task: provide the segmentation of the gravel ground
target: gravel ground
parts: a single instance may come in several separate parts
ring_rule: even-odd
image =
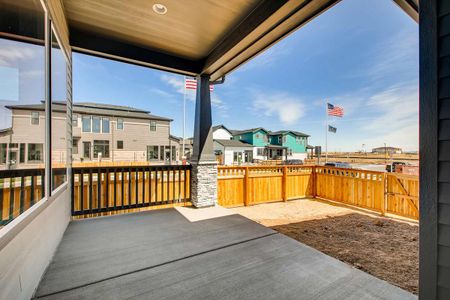
[[[281,203],[272,203],[246,207],[233,208],[236,212],[259,223],[272,228],[286,235],[340,260],[413,293],[418,294],[418,238],[419,232],[417,223],[412,223],[380,217],[368,213],[314,200],[303,199]]]

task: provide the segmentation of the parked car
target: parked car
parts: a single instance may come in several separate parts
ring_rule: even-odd
[[[399,166],[404,165],[402,166],[407,165],[405,162],[393,162],[390,164],[386,165],[386,171],[389,172],[394,172],[396,171],[396,167]]]
[[[299,159],[289,159],[291,160],[287,160],[283,161],[283,165],[303,165],[303,161]]]
[[[325,166],[331,167],[344,168],[352,168],[352,167],[349,163],[345,162],[327,162],[329,163],[325,163]]]

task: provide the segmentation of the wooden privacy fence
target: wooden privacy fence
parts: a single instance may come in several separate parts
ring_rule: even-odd
[[[367,209],[384,214],[389,213],[415,219],[419,217],[418,205],[419,185],[418,177],[392,173],[388,174],[381,172],[318,166],[260,166],[238,167],[222,167],[218,166],[218,204],[228,207],[247,205],[303,198],[320,198],[334,201]]]
[[[160,205],[180,203],[185,203],[190,200],[190,165],[168,165],[166,166],[142,166],[138,167],[134,166],[122,167],[102,167],[94,168],[90,167],[72,168],[72,216],[94,214],[112,211],[125,210]]]
[[[234,206],[249,205],[268,202],[281,201],[306,197],[313,197],[314,181],[312,180],[314,167],[294,166],[250,166],[246,167],[218,167],[218,204],[230,207]]]

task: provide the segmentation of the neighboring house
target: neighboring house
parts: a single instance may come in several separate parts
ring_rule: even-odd
[[[72,130],[73,134],[72,157],[74,161],[148,161],[159,163],[177,160],[178,155],[178,140],[170,135],[170,125],[171,119],[153,115],[147,111],[125,106],[108,105],[93,103],[73,103],[73,109]],[[12,113],[12,127],[0,131],[0,168],[15,167],[36,167],[43,164],[44,156],[44,142],[45,136],[44,103],[39,104],[6,106]],[[64,149],[67,141],[65,133],[67,124],[65,102],[54,102],[52,113],[52,140],[53,146],[52,163],[65,163],[68,155]]]
[[[402,153],[402,149],[401,148],[391,147],[377,147],[372,149],[372,153],[381,154],[386,154],[384,153],[391,154],[400,154]]]
[[[267,155],[266,146],[270,145],[269,140],[269,132],[263,128],[259,127],[260,128],[254,128],[246,130],[233,130],[232,132],[234,140],[239,140],[246,143],[254,146],[253,151],[253,159],[262,160],[267,159]]]
[[[291,159],[299,159],[303,160],[307,158],[307,142],[309,135],[305,134],[301,132],[289,130],[280,130],[282,131],[270,132],[269,135],[270,144],[267,148],[267,153],[268,159],[276,159],[280,157]]]
[[[242,141],[232,139],[233,137],[232,132],[223,125],[213,126],[213,131],[214,149],[217,159],[220,164],[227,165],[246,163],[253,163],[253,145]]]
[[[283,160],[290,159],[299,159],[304,160],[307,156],[307,147],[309,135],[297,131],[289,130],[283,130],[274,132],[268,131],[265,129],[260,127],[246,130],[233,130],[232,132],[234,140],[239,140],[245,142],[254,146],[253,159],[265,160],[269,159],[279,159]]]

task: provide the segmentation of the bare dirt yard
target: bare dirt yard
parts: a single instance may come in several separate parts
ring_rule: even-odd
[[[315,200],[302,199],[283,203],[273,203],[244,207],[234,208],[235,211],[244,216],[271,228],[327,254],[399,287],[415,294],[418,294],[418,239],[419,231],[418,224],[380,217],[360,210],[356,210]]]

